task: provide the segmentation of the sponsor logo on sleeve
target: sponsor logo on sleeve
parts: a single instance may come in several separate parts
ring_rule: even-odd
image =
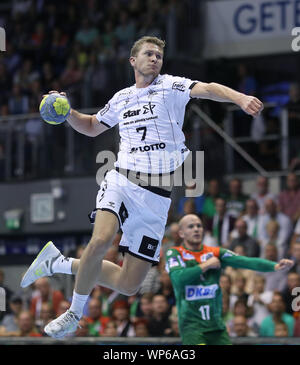
[[[222,257],[223,258],[235,256],[239,256],[234,252],[229,250],[228,249]]]
[[[103,107],[105,108],[102,108],[99,112],[101,116],[105,115],[109,110],[110,108],[110,104],[108,103]]]
[[[172,89],[182,91],[180,92],[184,92],[186,88],[184,84],[179,82],[174,82],[172,86]]]
[[[207,299],[211,299],[216,297],[216,292],[219,286],[216,284],[212,284],[214,285],[205,286],[201,285],[193,286],[186,286],[185,289],[185,296],[187,301],[191,301]]]

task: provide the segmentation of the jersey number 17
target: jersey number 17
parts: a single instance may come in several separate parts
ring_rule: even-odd
[[[201,314],[202,319],[205,320],[210,320],[210,309],[209,305],[204,305],[200,307],[199,310]]]

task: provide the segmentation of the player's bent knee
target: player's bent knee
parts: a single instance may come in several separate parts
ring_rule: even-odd
[[[112,240],[111,238],[101,237],[92,237],[91,242],[90,240],[89,246],[91,253],[97,255],[97,254],[101,254],[108,249],[111,245]]]

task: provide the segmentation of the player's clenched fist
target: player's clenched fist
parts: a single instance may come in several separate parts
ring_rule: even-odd
[[[200,266],[203,272],[207,271],[209,269],[219,269],[221,266],[220,260],[216,257],[212,257],[205,261],[204,263],[200,264]]]
[[[263,109],[263,103],[257,98],[253,96],[243,95],[240,99],[239,105],[244,112],[254,117],[258,116]]]

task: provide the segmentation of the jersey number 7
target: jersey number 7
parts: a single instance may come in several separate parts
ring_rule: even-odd
[[[147,129],[147,127],[139,127],[135,129],[137,130],[136,131],[139,133],[141,131],[143,131],[143,133],[141,141],[145,140]]]

